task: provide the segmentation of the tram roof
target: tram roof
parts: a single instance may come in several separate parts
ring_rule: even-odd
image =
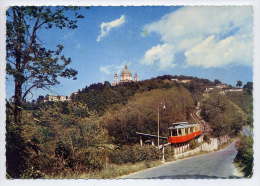
[[[175,123],[172,124],[174,125],[168,128],[169,129],[174,129],[187,128],[192,127],[198,125],[197,123],[190,124],[187,122],[180,122],[179,124]]]
[[[172,125],[187,124],[189,123],[187,122],[175,122],[177,123],[172,123]]]

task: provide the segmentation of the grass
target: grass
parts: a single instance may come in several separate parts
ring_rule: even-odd
[[[104,169],[100,171],[86,173],[63,175],[47,176],[44,178],[59,179],[63,178],[70,179],[68,178],[79,179],[105,179],[118,178],[124,175],[128,175],[128,174],[132,173],[149,168],[157,166],[162,164],[162,162],[158,160],[154,161],[150,161],[148,162],[144,161],[136,163],[129,163],[120,165],[114,164],[110,164]]]

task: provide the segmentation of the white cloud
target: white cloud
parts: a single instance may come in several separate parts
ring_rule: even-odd
[[[103,73],[107,74],[108,75],[116,73],[118,73],[123,69],[125,65],[129,66],[133,63],[129,62],[123,62],[122,64],[118,65],[110,65],[100,66],[99,70]]]
[[[251,64],[251,57],[252,53],[250,49],[251,47],[252,49],[250,42],[242,42],[240,37],[236,36],[231,36],[226,38],[222,40],[217,40],[214,35],[207,37],[204,41],[203,41],[189,50],[188,49],[185,53],[186,59],[187,64],[193,66],[199,66],[207,68],[212,67],[218,67],[230,64],[242,64],[247,65]]]
[[[252,7],[226,6],[217,7],[217,6],[206,7],[200,6],[202,7],[183,7],[174,12],[167,14],[157,21],[147,25],[144,28],[144,32],[149,34],[152,33],[156,33],[160,35],[162,45],[166,45],[175,46],[174,50],[171,50],[171,56],[173,56],[178,52],[183,52],[186,58],[185,61],[187,65],[206,67],[217,67],[229,64],[237,64],[250,65],[252,62]],[[159,63],[175,64],[174,63],[175,58],[173,57],[170,63],[168,60],[164,61],[163,58],[158,58]],[[154,65],[154,58],[151,58],[150,61],[146,61],[146,64]],[[150,49],[144,54],[144,58],[146,58],[147,53]]]
[[[125,23],[125,15],[121,15],[121,17],[110,22],[102,22],[100,26],[100,33],[97,38],[96,40],[97,42],[101,41],[101,39],[108,35],[112,28],[115,28],[120,26]]]
[[[171,67],[175,66],[174,65],[172,62],[174,61],[174,46],[169,44],[164,44],[160,45],[160,44],[158,45],[153,47],[146,51],[146,52],[141,62],[143,64],[148,65],[152,65],[156,63],[159,68],[160,69],[162,70]]]
[[[100,71],[104,73],[109,75],[110,73],[111,75],[111,70],[110,70],[112,66],[110,65],[106,66],[101,66],[99,69]]]

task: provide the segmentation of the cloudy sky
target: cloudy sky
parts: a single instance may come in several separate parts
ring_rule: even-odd
[[[79,28],[76,30],[54,30],[50,32],[41,34],[42,39],[48,47],[54,47],[59,43],[63,43],[65,47],[64,54],[71,57],[73,62],[70,66],[79,71],[78,80],[61,80],[61,84],[53,88],[51,92],[39,92],[36,94],[56,94],[67,95],[84,87],[93,83],[108,81],[112,82],[114,72],[119,72],[124,65],[128,64],[129,68],[133,73],[137,72],[140,79],[146,79],[160,75],[166,74],[179,75],[188,75],[211,79],[211,80],[218,79],[226,83],[234,85],[237,80],[242,80],[243,82],[252,81],[252,40],[253,36],[252,31],[252,8],[239,6],[213,7],[208,6],[202,7],[197,6],[193,7],[93,7],[81,10],[85,17],[85,19],[79,21]],[[11,84],[9,83],[8,91],[11,91]]]

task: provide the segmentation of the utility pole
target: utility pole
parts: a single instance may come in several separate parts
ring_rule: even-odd
[[[159,133],[160,125],[160,107],[161,105],[164,110],[166,109],[165,102],[162,102],[158,104],[158,109],[157,107],[158,111],[157,109],[158,113],[158,118],[157,127],[158,131],[157,129],[158,141],[158,149],[160,144],[159,140],[159,136],[160,132]]]
[[[158,131],[157,130],[158,139],[158,149],[159,147],[159,131],[160,117],[160,104],[158,104],[158,127],[157,125]]]

